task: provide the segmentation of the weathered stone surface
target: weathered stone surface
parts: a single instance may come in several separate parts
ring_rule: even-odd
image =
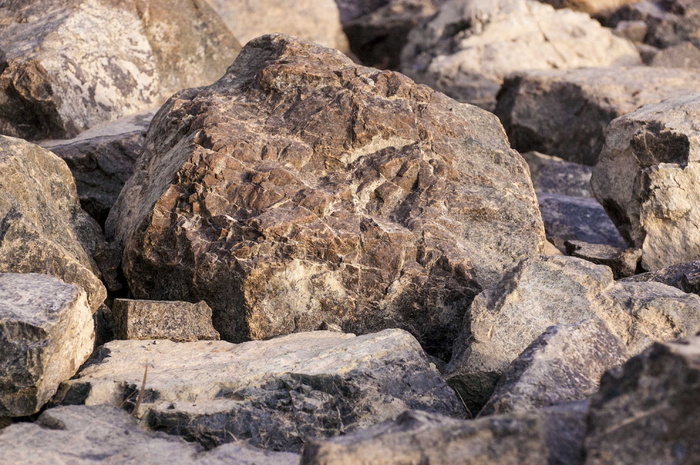
[[[152,428],[177,434],[210,446],[237,439],[274,450],[300,450],[307,439],[332,436],[393,418],[406,409],[417,409],[459,417],[466,415],[461,402],[429,362],[415,339],[402,330],[388,330],[372,335],[361,336],[325,331],[296,334],[262,342],[256,341],[236,345],[225,342],[174,343],[166,340],[148,343],[139,341],[115,341],[104,345],[104,358],[82,370],[76,378],[65,383],[59,395],[65,403],[107,404],[120,405],[141,386],[145,364],[149,365],[145,396],[139,412]]]
[[[700,430],[700,337],[695,336],[684,341],[654,345],[643,353],[627,362],[624,366],[609,372],[602,378],[600,390],[591,401],[585,445],[587,465],[618,464],[691,464],[700,463],[700,442],[697,435]]]
[[[60,383],[70,378],[87,359],[92,352],[95,335],[91,310],[87,302],[85,291],[78,287],[49,276],[37,274],[0,273],[0,365],[0,416],[25,416],[37,412],[55,393]]]
[[[610,330],[621,342],[628,356],[638,354],[654,341],[666,341],[696,333],[700,328],[700,298],[659,283],[640,283],[614,282],[610,268],[572,257],[560,256],[544,256],[524,260],[496,286],[483,292],[473,302],[465,319],[462,333],[455,346],[455,355],[450,364],[452,376],[461,378],[464,386],[472,387],[472,392],[461,392],[462,397],[469,406],[468,397],[483,398],[490,383],[491,389],[509,364],[534,340],[550,326],[577,323],[583,320],[597,318],[603,320]]]
[[[401,71],[417,81],[428,85],[458,100],[476,104],[489,110],[494,109],[498,92],[505,76],[515,71],[534,69],[560,69],[586,67],[641,64],[640,56],[632,43],[614,35],[586,14],[565,10],[555,10],[549,5],[529,0],[451,0],[442,5],[437,15],[411,32],[408,45],[403,49]],[[539,150],[552,155],[558,155],[545,150]]]
[[[700,259],[700,145],[700,130],[696,122],[700,115],[700,93],[667,100],[657,105],[647,105],[612,122],[606,132],[605,146],[593,173],[591,183],[595,194],[622,235],[630,245],[642,249],[642,267],[647,270],[655,270],[676,264]]]
[[[578,240],[595,244],[605,244],[620,248],[626,248],[626,243],[606,213],[603,207],[594,199],[538,192],[537,195],[546,233],[546,238],[564,253],[566,250],[565,241]]]
[[[107,221],[107,231],[126,247],[123,268],[135,297],[160,300],[207,301],[213,310],[214,325],[224,339],[235,342],[315,329],[322,324],[339,324],[346,332],[367,333],[390,327],[405,328],[417,337],[429,353],[447,359],[466,305],[484,287],[489,286],[522,257],[541,253],[545,237],[525,161],[509,147],[497,118],[483,110],[456,102],[400,75],[357,66],[341,53],[283,35],[268,35],[250,42],[222,80],[207,88],[185,91],[173,97],[154,119],[135,174],[125,186]]]
[[[99,0],[44,0],[36,1],[4,2],[0,17],[0,133],[29,139],[67,138],[95,125],[152,107],[178,89],[209,83],[220,77],[236,55],[240,46],[218,15],[201,0],[125,0],[114,2]]]
[[[603,321],[598,319],[590,319],[579,323],[558,325],[550,327],[521,353],[519,357],[510,364],[501,377],[491,398],[481,411],[480,416],[513,412],[521,412],[586,399],[598,390],[599,381],[604,372],[624,363],[627,359],[627,352],[617,337],[611,333]]]
[[[133,166],[142,150],[146,132],[154,114],[153,110],[143,113],[126,117],[120,120],[93,128],[82,133],[74,139],[41,141],[39,145],[51,151],[66,161],[73,175],[82,208],[100,224],[104,224],[110,209],[116,200],[125,182],[133,173]]]
[[[635,42],[635,45],[642,43],[648,30],[647,24],[642,21],[620,21],[615,26],[613,33],[621,37],[623,37]],[[638,49],[644,62],[648,63],[642,51]]]
[[[641,1],[639,0],[538,0],[551,5],[558,9],[563,8],[569,8],[573,10],[585,12],[592,15],[604,14],[609,13],[625,5]]]
[[[335,0],[340,13],[340,18],[343,25],[353,20],[377,10],[382,7],[388,4],[391,0]]]
[[[206,465],[293,465],[299,462],[298,454],[264,451],[241,444],[229,444],[207,452],[180,439],[160,433],[144,431],[126,411],[110,406],[63,406],[44,411],[36,423],[17,423],[0,432],[0,454],[5,465],[41,465],[52,464],[93,465],[97,463],[125,465],[134,464]]]
[[[208,305],[203,301],[196,304],[185,302],[115,299],[112,309],[115,324],[113,336],[117,339],[169,339],[177,342],[205,340],[219,340],[219,333],[213,328],[211,319],[212,313]]]
[[[590,182],[592,167],[569,162],[557,157],[550,156],[534,151],[521,154],[530,167],[530,173],[534,188],[538,192],[557,194],[574,197],[581,197],[590,198],[595,197],[590,187]]]
[[[306,445],[301,460],[301,465],[421,465],[427,463],[454,465],[498,464],[502,465],[558,463],[576,464],[581,462],[575,460],[580,454],[582,435],[584,429],[585,409],[547,410],[511,415],[502,415],[470,421],[460,421],[438,415],[409,411],[402,414],[395,420],[367,429],[321,442],[313,441]]]
[[[582,164],[595,165],[604,142],[604,131],[609,122],[621,115],[632,112],[644,104],[657,103],[665,99],[700,91],[700,70],[688,70],[644,67],[623,68],[596,68],[572,70],[527,71],[515,74],[507,78],[500,94],[496,112],[503,122],[513,147],[521,151],[536,150]]]
[[[22,140],[0,135],[0,229],[0,272],[33,273],[51,274],[68,283],[75,284],[86,290],[91,309],[96,310],[106,298],[106,290],[99,278],[99,271],[91,256],[104,249],[104,240],[96,223],[80,208],[74,182],[69,169],[62,160],[47,150]]]
[[[569,240],[564,243],[567,255],[584,259],[590,262],[610,267],[613,273],[614,279],[619,279],[631,276],[637,272],[641,255],[641,249],[621,248],[615,247],[603,244],[593,244],[581,241],[573,240]]]
[[[347,39],[342,29],[338,8],[334,0],[288,0],[281,2],[274,0],[257,0],[253,2],[246,0],[206,0],[221,16],[226,24],[243,45],[252,39],[265,34],[281,32],[345,52],[349,49]]]
[[[683,68],[700,68],[700,50],[697,46],[690,42],[682,42],[657,52],[651,60],[649,64],[656,67]]]
[[[648,281],[658,282],[675,287],[687,293],[691,293],[700,295],[700,262],[692,262],[675,265],[657,271],[638,274],[625,279],[628,282],[650,282]]]

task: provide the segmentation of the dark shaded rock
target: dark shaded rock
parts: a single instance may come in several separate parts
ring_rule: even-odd
[[[625,279],[625,281],[632,282],[650,282],[648,281],[658,282],[675,287],[687,293],[691,293],[700,295],[700,262],[691,262],[671,266],[660,270],[635,275]]]
[[[213,309],[214,326],[227,341],[240,341],[316,329],[323,323],[340,325],[347,332],[366,333],[389,327],[405,328],[417,337],[429,353],[447,359],[466,305],[484,287],[492,284],[521,257],[540,254],[545,237],[525,161],[509,147],[497,118],[483,110],[456,102],[399,74],[357,66],[341,53],[279,34],[251,40],[225,77],[210,87],[185,91],[173,97],[154,119],[135,174],[125,186],[107,222],[108,233],[125,246],[123,269],[134,297],[161,300],[206,301]]]
[[[377,10],[382,7],[388,4],[391,0],[336,0],[336,3],[339,9],[341,22],[343,25],[353,20]]]
[[[654,345],[643,353],[627,362],[624,366],[610,371],[602,378],[600,390],[591,401],[585,445],[586,465],[611,464],[691,464],[700,463],[700,442],[697,435],[700,430],[700,337],[695,336],[684,341]]]
[[[659,67],[680,68],[700,68],[700,50],[697,45],[690,42],[683,42],[658,51],[650,61],[651,66]]]
[[[220,77],[241,47],[218,15],[201,0],[123,0],[116,2],[93,0],[43,0],[22,2],[4,2],[0,14],[0,47],[4,56],[0,70],[0,133],[30,139],[69,138],[90,127],[150,108],[178,89],[209,83]]]
[[[700,231],[697,226],[700,222],[700,148],[697,143],[700,133],[696,120],[700,117],[700,94],[696,93],[645,106],[612,122],[606,131],[605,147],[593,172],[591,183],[595,194],[622,235],[630,245],[642,249],[642,267],[650,271],[700,259]]]
[[[177,342],[205,340],[219,340],[219,333],[214,330],[211,320],[211,310],[204,300],[196,304],[185,302],[116,299],[112,307],[114,322],[114,339],[169,339]]]
[[[522,152],[535,150],[586,165],[595,165],[604,143],[604,131],[610,121],[621,115],[632,112],[644,104],[657,103],[665,99],[700,91],[700,70],[688,70],[644,67],[623,68],[595,68],[567,70],[524,71],[512,75],[507,78],[499,95],[496,113],[503,123],[513,147]]]
[[[567,255],[585,259],[590,262],[610,267],[613,273],[614,279],[619,279],[631,276],[637,272],[641,255],[641,249],[620,248],[602,244],[593,244],[581,241],[573,240],[568,240],[564,242]]]
[[[133,409],[136,392],[141,385],[145,366],[149,366],[145,395],[138,414],[154,429],[180,435],[209,447],[239,439],[267,449],[298,451],[308,439],[333,436],[393,418],[406,409],[414,409],[460,417],[466,415],[461,402],[429,362],[415,339],[402,330],[387,330],[376,334],[361,336],[323,331],[296,334],[265,341],[254,341],[237,345],[218,341],[179,343],[163,340],[149,343],[144,341],[114,341],[105,345],[104,350],[108,356],[84,368],[78,376],[64,384],[57,398],[72,403],[126,405]]]
[[[30,273],[26,274],[0,273],[0,365],[0,416],[18,417],[34,414],[55,394],[60,383],[74,375],[80,366],[92,353],[95,334],[93,325],[92,312],[88,304],[85,292],[77,286],[65,283],[53,277]]]
[[[535,191],[553,194],[559,194],[567,196],[592,198],[594,196],[590,186],[592,167],[569,162],[557,157],[550,156],[536,152],[527,152],[522,155],[528,164]]]

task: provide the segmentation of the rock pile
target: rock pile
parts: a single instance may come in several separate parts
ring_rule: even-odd
[[[13,0],[0,5],[0,463],[5,464],[396,464],[700,464],[700,268],[698,143],[697,8],[694,1],[555,0],[297,0],[284,3],[211,0]]]

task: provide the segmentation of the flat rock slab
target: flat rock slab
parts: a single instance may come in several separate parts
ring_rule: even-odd
[[[614,279],[621,279],[635,275],[638,271],[642,252],[640,249],[628,248],[621,248],[603,244],[593,244],[582,241],[572,240],[566,240],[564,244],[566,251],[566,255],[581,258],[594,263],[610,267],[613,273]]]
[[[121,299],[115,299],[112,309],[114,321],[114,339],[135,339],[139,340],[152,339],[167,339],[177,342],[192,342],[200,340],[219,340],[219,333],[213,328],[211,318],[212,312],[209,306],[203,301],[196,304],[187,302],[165,301],[156,301]]]
[[[298,464],[299,458],[296,454],[258,450],[244,444],[229,444],[206,452],[200,447],[168,435],[143,430],[127,412],[112,406],[63,406],[44,411],[35,423],[18,423],[0,431],[0,453],[4,465],[40,465],[53,464],[92,465],[99,463],[120,465],[127,464],[211,465],[293,465]]]
[[[684,341],[669,343],[657,343],[643,353],[627,362],[624,366],[609,372],[602,378],[599,392],[592,397],[585,443],[586,465],[621,464],[658,464],[662,463],[687,464],[700,463],[700,442],[697,435],[700,430],[700,337],[696,336]]]
[[[590,186],[590,180],[592,172],[592,167],[566,161],[559,158],[532,151],[521,154],[529,166],[534,188],[538,192],[576,197],[593,198],[594,195]]]
[[[449,0],[442,5],[436,15],[410,33],[408,43],[402,53],[401,71],[418,82],[424,83],[460,101],[476,104],[490,111],[496,107],[496,97],[504,78],[515,71],[538,69],[560,69],[641,64],[640,56],[632,43],[617,36],[584,13],[567,10],[556,10],[549,5],[529,0]],[[559,155],[554,152],[533,148],[552,155]]]
[[[605,145],[593,173],[591,183],[595,194],[622,235],[633,246],[642,249],[642,268],[651,271],[700,259],[700,185],[700,129],[696,121],[700,116],[700,92],[645,106],[612,122],[606,130]]]
[[[51,276],[35,274],[0,273],[0,365],[0,416],[16,417],[34,414],[56,393],[60,383],[69,379],[87,359],[92,352],[95,335],[91,310],[85,292],[77,286],[65,283]]]
[[[102,359],[87,367],[76,378],[65,383],[59,396],[64,403],[107,404],[119,406],[130,396],[132,405],[143,378],[145,365],[149,366],[145,394],[139,413],[152,428],[180,435],[210,447],[236,438],[264,448],[276,450],[299,451],[307,439],[332,436],[393,418],[406,409],[416,409],[459,417],[466,415],[461,402],[428,361],[416,340],[405,331],[387,330],[376,334],[363,336],[324,331],[296,334],[263,342],[255,341],[237,345],[224,342],[175,343],[168,341],[115,341],[105,345]]]
[[[513,74],[506,79],[499,97],[496,113],[503,123],[513,147],[522,152],[533,150],[560,157],[573,162],[595,166],[605,141],[604,130],[613,119],[635,110],[644,104],[660,102],[665,99],[700,91],[700,70],[639,67],[618,68],[597,68],[566,70],[525,71]]]
[[[397,73],[358,66],[339,52],[277,33],[249,41],[225,77],[211,86],[178,93],[161,109],[150,127],[143,156],[107,219],[107,233],[125,247],[123,269],[136,299],[206,301],[213,310],[214,326],[225,340],[237,342],[317,329],[323,324],[340,325],[344,331],[362,334],[397,326],[413,333],[430,354],[447,359],[466,306],[480,290],[493,284],[521,258],[539,254],[544,246],[544,230],[525,162],[508,144],[497,117],[478,108],[459,103]]]
[[[638,274],[625,279],[625,281],[634,282],[646,282],[651,281],[658,282],[675,287],[687,293],[700,294],[700,262],[696,261],[672,266],[652,272]]]

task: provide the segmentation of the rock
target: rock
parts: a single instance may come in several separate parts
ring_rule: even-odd
[[[343,23],[350,45],[351,50],[364,64],[383,69],[397,69],[400,64],[401,51],[407,43],[409,31],[436,13],[438,7],[444,0],[390,0],[387,4],[355,19]]]
[[[152,339],[169,339],[176,342],[206,340],[219,340],[219,333],[214,330],[211,320],[211,310],[204,300],[196,304],[185,302],[134,300],[124,299],[115,299],[112,309],[114,315],[115,327],[114,335],[115,339],[135,339],[139,340]]]
[[[641,249],[620,248],[602,244],[592,244],[581,241],[571,240],[564,243],[567,255],[584,259],[590,262],[610,267],[613,273],[614,279],[620,279],[634,275],[637,271],[641,254]]]
[[[391,0],[336,0],[340,15],[341,22],[343,25],[365,15],[377,10],[382,7],[388,4]]]
[[[565,10],[555,10],[549,5],[529,0],[448,0],[439,10],[438,14],[411,32],[408,45],[403,49],[401,71],[418,82],[424,83],[458,100],[476,104],[492,112],[496,103],[496,96],[506,75],[516,71],[535,69],[561,69],[600,66],[633,65],[642,63],[633,43],[614,35],[586,14]],[[557,155],[546,150],[539,150],[548,154]]]
[[[650,61],[650,65],[657,67],[680,68],[700,68],[700,50],[697,46],[690,42],[682,42],[678,44],[658,51]]]
[[[550,156],[533,151],[521,154],[528,164],[532,181],[536,191],[545,193],[565,195],[564,196],[594,198],[590,185],[592,167],[581,165],[566,161],[560,158]]]
[[[116,200],[125,182],[133,173],[133,165],[142,152],[146,131],[155,112],[151,111],[130,116],[115,122],[95,127],[82,133],[74,139],[42,141],[38,144],[51,151],[66,161],[74,177],[78,194],[82,208],[103,226],[110,209]]]
[[[98,0],[43,0],[6,2],[0,13],[0,56],[0,133],[30,139],[69,138],[90,127],[147,109],[160,103],[176,90],[209,83],[220,77],[241,47],[219,17],[201,0],[125,0],[117,2],[106,2]]]
[[[524,350],[517,359],[512,362],[502,375],[491,398],[481,411],[480,416],[513,412],[522,412],[574,401],[585,400],[598,390],[600,378],[605,371],[622,364],[627,360],[626,351],[619,340],[600,319],[593,319],[571,324],[563,324],[550,327]]]
[[[127,182],[107,221],[107,233],[125,247],[123,268],[133,295],[138,299],[206,301],[213,310],[214,326],[225,340],[236,342],[316,329],[323,324],[337,324],[345,331],[364,334],[390,327],[407,328],[431,354],[447,360],[467,303],[483,288],[497,281],[518,259],[541,253],[545,237],[525,161],[510,148],[496,117],[482,110],[459,103],[395,73],[360,67],[338,52],[278,34],[250,41],[223,79],[207,88],[184,91],[172,98],[154,119],[134,176]]]
[[[85,291],[74,285],[68,284],[50,276],[35,274],[0,273],[0,380],[0,416],[18,417],[36,413],[56,392],[60,383],[74,375],[80,366],[92,353],[95,334],[93,325],[92,312],[87,302]]]
[[[610,371],[602,378],[600,390],[592,399],[590,409],[585,445],[587,465],[610,464],[691,464],[700,462],[700,443],[697,438],[700,427],[700,336],[688,340],[670,343],[657,343],[640,355],[630,360],[622,367]]]
[[[562,252],[566,251],[565,241],[578,240],[595,244],[602,244],[620,248],[627,248],[626,243],[609,218],[601,205],[594,199],[585,198],[554,194],[550,194],[539,192],[537,195],[548,241],[552,242]]]
[[[253,2],[246,0],[206,0],[221,16],[226,24],[237,38],[244,44],[252,39],[262,35],[277,32],[284,33],[328,47],[334,48],[344,52],[348,51],[348,44],[347,39],[342,29],[338,8],[334,0],[288,0],[283,3],[273,0],[257,0]]]
[[[647,24],[642,21],[619,21],[616,25],[613,31],[614,34],[627,39],[637,44],[643,42],[648,30]],[[646,64],[648,62],[644,59],[644,55],[640,52],[643,60]]]
[[[651,281],[661,283],[678,288],[684,292],[696,294],[700,295],[700,262],[690,262],[672,266],[653,272],[649,272],[635,275],[625,279],[628,282],[647,282]]]
[[[694,121],[700,116],[700,93],[667,100],[657,105],[647,105],[612,122],[606,131],[605,147],[594,170],[591,182],[595,194],[622,235],[630,245],[642,249],[642,268],[651,271],[677,264],[700,259],[700,237],[697,226],[700,221],[700,189],[698,185],[700,178],[700,148],[698,144],[700,131]]]
[[[208,447],[238,439],[272,450],[299,451],[307,439],[332,436],[393,418],[406,409],[416,409],[459,417],[465,414],[462,404],[427,359],[416,340],[405,331],[387,330],[376,334],[363,336],[325,331],[296,334],[262,342],[256,341],[236,345],[225,342],[176,343],[165,340],[148,343],[141,341],[114,341],[105,345],[103,356],[66,383],[57,397],[65,403],[121,405],[130,398],[133,409],[133,394],[141,387],[145,365],[149,366],[145,392],[139,413],[153,429],[181,435]]]
[[[258,450],[246,445],[229,444],[207,452],[180,439],[160,433],[144,431],[130,415],[121,409],[109,406],[63,406],[44,411],[35,423],[17,423],[0,432],[0,454],[5,464],[44,465],[48,463],[78,465],[93,465],[97,463],[128,464],[213,465],[235,464],[240,465],[266,465],[270,464],[291,465],[298,463],[299,457],[295,454]]]
[[[473,301],[463,325],[463,330],[455,345],[454,356],[449,367],[452,376],[472,390],[459,392],[469,407],[471,398],[482,399],[490,394],[499,378],[513,360],[550,326],[564,324],[573,324],[589,319],[600,318],[621,342],[628,357],[640,353],[654,341],[670,340],[693,334],[700,329],[700,298],[659,283],[640,283],[614,282],[610,268],[572,257],[560,256],[544,256],[524,260],[496,286],[483,292]]]
[[[586,12],[591,15],[596,15],[610,13],[624,5],[634,3],[641,0],[538,0],[551,5],[558,9],[563,8],[569,8],[573,10]]]
[[[69,169],[61,159],[44,149],[22,140],[0,135],[0,229],[0,272],[37,273],[53,275],[68,283],[77,285],[86,290],[90,307],[94,312],[106,298],[106,290],[99,278],[100,273],[92,257],[100,249],[104,249],[104,240],[96,223],[80,208],[74,182]]]
[[[574,162],[589,165],[595,165],[604,142],[604,131],[609,122],[621,115],[632,112],[646,103],[657,103],[665,99],[700,91],[700,71],[643,67],[624,68],[597,68],[570,70],[527,71],[514,74],[506,79],[499,97],[496,113],[501,118],[513,147],[522,152],[536,150]]]
[[[470,421],[460,421],[433,414],[410,411],[403,413],[395,420],[364,430],[323,441],[312,441],[307,444],[302,455],[301,465],[419,465],[429,463],[448,465],[501,464],[510,465],[529,463],[581,463],[571,459],[577,455],[585,426],[585,410],[579,409],[539,411],[510,415],[502,415]],[[571,461],[557,462],[560,457]]]

